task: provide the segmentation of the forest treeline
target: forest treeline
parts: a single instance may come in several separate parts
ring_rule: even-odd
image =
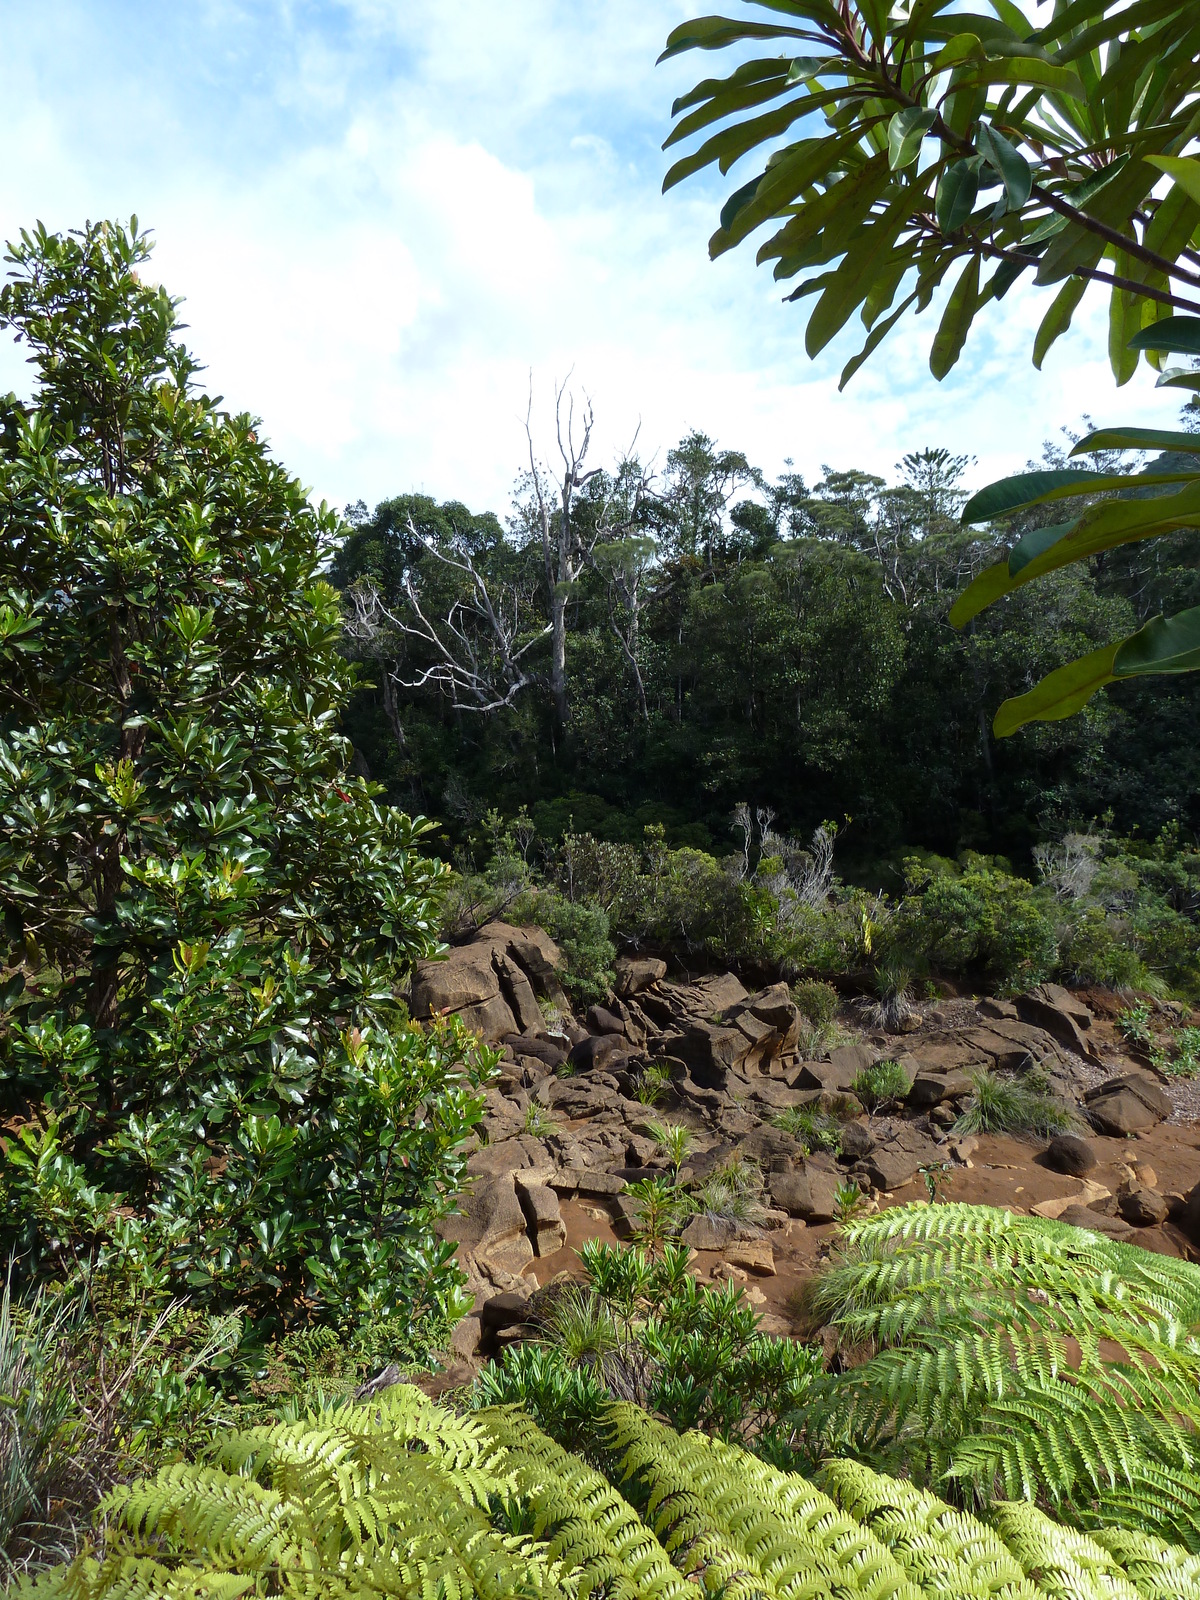
[[[993,709],[1065,660],[1200,597],[1200,535],[1190,531],[1111,552],[1022,590],[957,633],[945,619],[954,596],[1026,528],[1018,517],[979,530],[959,523],[974,463],[934,447],[907,453],[889,480],[843,463],[809,481],[791,466],[773,481],[745,454],[692,431],[654,469],[635,459],[597,470],[586,463],[591,413],[552,470],[531,454],[506,516],[412,493],[346,510],[349,529],[330,570],[345,599],[345,647],[366,669],[345,724],[363,766],[396,803],[440,819],[450,849],[471,844],[486,813],[527,811],[547,846],[572,829],[614,842],[641,843],[647,825],[662,825],[668,843],[724,854],[742,843],[731,819],[740,802],[802,838],[825,819],[839,823],[839,870],[862,883],[895,888],[906,851],[999,852],[1026,866],[1037,842],[1103,817],[1117,834],[1153,837],[1170,822],[1192,831],[1200,820],[1200,704],[1191,678],[1114,685],[1081,715],[996,740],[990,731]],[[1062,466],[1065,447],[1048,443],[1040,465]]]

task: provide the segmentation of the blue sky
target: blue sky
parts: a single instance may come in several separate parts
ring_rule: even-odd
[[[524,450],[522,424],[532,375],[535,425],[547,449],[554,381],[567,375],[595,401],[597,462],[610,461],[638,430],[645,454],[665,449],[696,426],[776,473],[788,457],[814,482],[823,463],[889,472],[903,451],[941,443],[978,458],[974,482],[1020,466],[1047,438],[1088,411],[1100,422],[1172,423],[1178,401],[1156,393],[1147,368],[1118,393],[1107,370],[1103,299],[1097,298],[1036,374],[1028,356],[1047,293],[1025,290],[974,332],[963,361],[941,386],[926,368],[936,311],[896,332],[840,397],[836,377],[862,337],[857,322],[813,364],[804,354],[802,320],[745,248],[710,264],[705,244],[734,175],[660,194],[671,100],[713,64],[703,56],[653,66],[669,28],[705,6],[633,0],[5,0],[5,50],[0,65],[0,232],[7,238],[37,217],[56,228],[133,211],[157,233],[156,272],[185,302],[190,342],[231,406],[259,413],[280,456],[320,496],[341,504],[416,488],[503,511]],[[0,347],[0,383],[20,389],[27,383],[18,352]]]

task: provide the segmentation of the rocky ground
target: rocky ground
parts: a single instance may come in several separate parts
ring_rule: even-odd
[[[1010,1001],[960,997],[931,1002],[905,1020],[900,1035],[862,1026],[844,1007],[837,1044],[805,1060],[800,1044],[812,1035],[784,983],[750,992],[732,972],[690,977],[649,956],[622,960],[609,1001],[576,1019],[558,982],[559,952],[543,931],[497,923],[414,975],[411,1010],[417,1019],[452,1012],[504,1051],[499,1080],[489,1088],[481,1139],[468,1164],[474,1181],[443,1230],[455,1242],[477,1306],[455,1334],[453,1357],[469,1363],[520,1333],[526,1302],[542,1283],[579,1269],[577,1250],[587,1239],[628,1239],[637,1216],[626,1184],[670,1171],[650,1124],[665,1121],[688,1127],[692,1143],[678,1180],[693,1185],[740,1157],[762,1171],[762,1211],[751,1227],[696,1215],[682,1232],[700,1276],[741,1282],[771,1332],[790,1332],[789,1303],[829,1243],[839,1186],[856,1182],[868,1207],[883,1207],[928,1197],[923,1168],[936,1169],[942,1197],[1062,1218],[1167,1253],[1200,1259],[1200,1112],[1193,1084],[1161,1078],[1133,1055],[1113,1025],[1122,1004],[1107,992],[1074,993],[1050,984]],[[981,1067],[1020,1077],[1033,1072],[1078,1119],[1078,1134],[1031,1142],[988,1133],[959,1138],[953,1130]],[[903,1104],[870,1111],[851,1091],[862,1069],[882,1059],[898,1061],[910,1086]],[[804,1141],[774,1124],[793,1107],[824,1113],[839,1125],[840,1153],[806,1151]],[[661,1083],[657,1104],[644,1103],[648,1077]]]

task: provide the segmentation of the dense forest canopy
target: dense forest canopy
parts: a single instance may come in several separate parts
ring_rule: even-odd
[[[509,816],[526,806],[540,835],[551,841],[569,827],[636,843],[647,824],[662,823],[670,843],[723,851],[732,845],[731,816],[738,802],[769,808],[792,833],[804,835],[826,818],[840,822],[842,870],[882,879],[907,848],[1001,851],[1023,860],[1036,839],[1110,813],[1117,832],[1153,834],[1173,820],[1193,829],[1198,820],[1197,688],[1191,678],[1115,686],[1082,716],[993,740],[991,711],[1067,657],[1200,597],[1200,535],[1188,533],[1110,553],[1023,590],[958,634],[945,621],[951,599],[1025,528],[1016,518],[982,530],[959,525],[974,463],[935,447],[912,450],[888,480],[842,461],[809,480],[791,465],[776,479],[696,430],[652,466],[630,459],[602,471],[567,452],[555,476],[532,455],[506,518],[414,494],[348,510],[349,531],[331,566],[345,597],[348,647],[368,668],[345,723],[363,765],[396,802],[438,817],[459,846],[492,807]],[[558,555],[567,480],[573,485],[565,511],[573,575],[563,582],[545,558],[538,504],[549,505],[551,554]],[[552,691],[553,601],[563,603],[566,695],[560,707]],[[1061,465],[1064,448],[1049,444],[1042,465]]]

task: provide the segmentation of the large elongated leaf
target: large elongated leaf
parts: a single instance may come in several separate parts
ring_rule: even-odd
[[[917,159],[924,137],[937,119],[937,112],[933,108],[914,106],[899,111],[892,118],[888,126],[889,164],[893,170],[902,169]]]
[[[955,365],[961,354],[972,321],[979,303],[980,258],[974,255],[968,262],[948,299],[930,354],[930,368],[934,377],[940,381]]]
[[[965,524],[975,524],[990,521],[1009,512],[1037,504],[1060,492],[1086,493],[1106,481],[1112,481],[1107,475],[1079,468],[1040,470],[1018,474],[989,485],[968,500],[961,513],[961,521]]]
[[[1071,325],[1073,315],[1088,288],[1088,281],[1082,277],[1071,277],[1062,286],[1044,317],[1035,337],[1033,356],[1033,365],[1040,370],[1045,357],[1052,345]]]
[[[1165,173],[1188,194],[1193,201],[1200,202],[1200,161],[1193,158],[1153,155],[1143,158],[1151,165]]]
[[[1096,430],[1081,439],[1070,452],[1071,456],[1105,450],[1120,450],[1129,449],[1192,452],[1200,455],[1200,433],[1133,427]]]
[[[997,737],[1006,737],[1033,720],[1056,720],[1075,714],[1100,689],[1113,682],[1140,676],[1177,674],[1200,670],[1200,605],[1168,618],[1159,615],[1122,641],[1101,648],[1050,673],[1027,694],[1004,701],[997,714],[993,725]]]
[[[769,24],[735,20],[718,16],[707,16],[681,24],[668,35],[667,45],[658,58],[659,63],[690,49],[717,49],[749,39],[768,39],[790,37],[804,40],[805,34],[801,30],[776,24]]]
[[[1180,315],[1163,318],[1146,327],[1130,341],[1130,349],[1200,355],[1200,318]]]
[[[1007,737],[1029,722],[1059,720],[1077,713],[1099,689],[1114,681],[1113,664],[1119,645],[1113,643],[1072,662],[1047,675],[1028,693],[1004,701],[994,717],[993,730],[997,738]]]

